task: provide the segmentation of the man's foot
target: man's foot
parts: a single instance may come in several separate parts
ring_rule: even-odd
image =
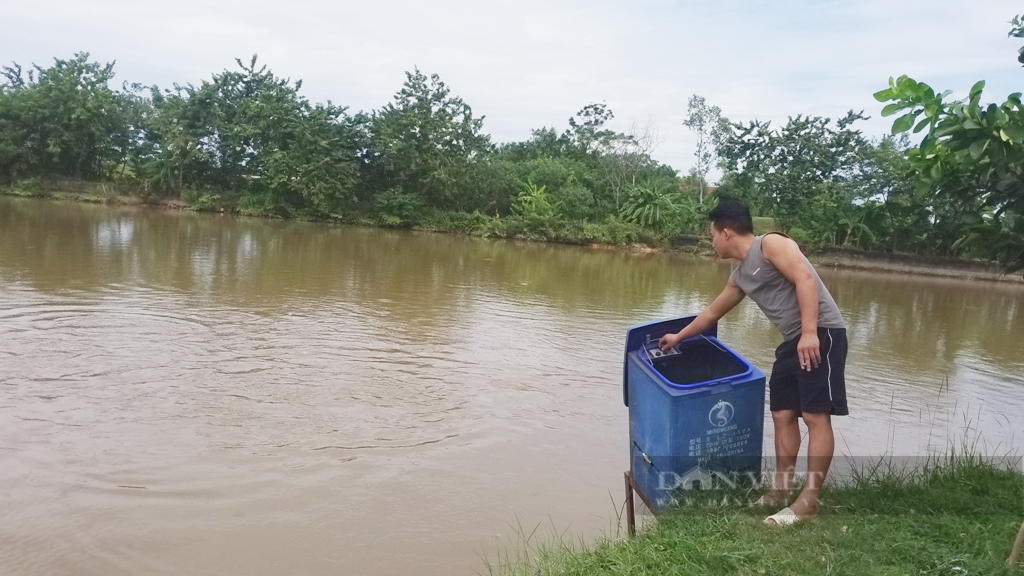
[[[789,525],[816,516],[818,507],[816,499],[810,499],[802,495],[789,506],[777,513],[767,517],[764,522],[770,525]]]
[[[793,494],[789,491],[781,490],[775,490],[773,489],[761,496],[754,504],[756,506],[771,506],[788,503]]]

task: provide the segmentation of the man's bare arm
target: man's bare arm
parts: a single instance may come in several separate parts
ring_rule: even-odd
[[[820,345],[817,334],[818,302],[817,283],[796,242],[789,238],[776,234],[768,234],[762,241],[762,254],[785,278],[794,284],[801,318],[801,334],[797,349],[797,354],[802,368],[809,371],[820,363]]]
[[[676,345],[681,341],[699,334],[705,331],[732,309],[744,298],[745,294],[730,279],[723,290],[709,306],[704,310],[688,325],[679,332],[674,334],[666,334],[659,340],[659,345],[663,350]]]

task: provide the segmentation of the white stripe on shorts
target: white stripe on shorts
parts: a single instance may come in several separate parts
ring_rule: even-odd
[[[831,369],[831,364],[829,356],[833,348],[833,341],[831,331],[830,329],[826,329],[829,336],[830,344],[830,348],[826,354],[826,358],[828,367],[828,374],[827,381],[830,399],[830,404],[833,401],[832,396]]]

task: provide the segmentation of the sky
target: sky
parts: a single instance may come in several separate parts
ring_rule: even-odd
[[[100,63],[115,62],[116,80],[148,85],[195,84],[256,55],[275,75],[303,81],[301,94],[313,102],[331,101],[354,112],[381,109],[401,87],[407,70],[435,73],[484,120],[484,130],[496,143],[527,140],[536,128],[567,129],[569,117],[591,102],[604,102],[616,115],[609,127],[623,133],[650,127],[656,135],[652,157],[684,173],[692,167],[696,138],[682,125],[690,96],[698,93],[733,121],[763,120],[778,125],[799,114],[839,118],[850,110],[863,111],[872,119],[856,124],[869,137],[882,137],[892,125],[871,95],[901,73],[962,98],[977,80],[987,80],[982,102],[1002,102],[1009,93],[1024,90],[1024,70],[1015,60],[1024,39],[1007,38],[1010,18],[1024,10],[1007,0],[644,0],[519,0],[515,1],[413,0],[338,1],[184,0],[157,3],[138,0],[5,0],[0,7],[0,63],[44,66],[83,51]]]

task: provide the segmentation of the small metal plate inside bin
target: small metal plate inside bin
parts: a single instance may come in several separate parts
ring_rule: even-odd
[[[700,335],[684,341],[666,350],[660,348],[657,340],[650,339],[643,344],[643,353],[652,367],[671,385],[688,387],[702,385],[712,385],[727,379],[744,374],[749,368],[747,363],[721,345],[713,338]]]
[[[645,350],[649,361],[653,363],[660,359],[678,355],[681,353],[678,345],[665,350],[663,350],[659,347],[657,342],[652,343],[647,343],[645,346]]]

